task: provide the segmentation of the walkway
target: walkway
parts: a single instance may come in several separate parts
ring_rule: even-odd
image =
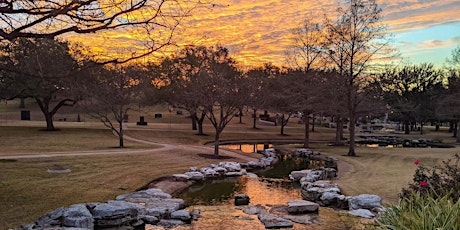
[[[0,159],[13,159],[36,158],[60,157],[65,156],[81,156],[104,155],[131,154],[142,153],[152,153],[161,151],[178,150],[188,149],[189,150],[199,150],[212,151],[214,147],[210,146],[198,146],[194,145],[170,144],[158,143],[135,138],[125,135],[123,139],[149,145],[161,146],[160,147],[151,149],[133,150],[122,149],[118,150],[82,151],[72,152],[55,152],[39,154],[20,154],[12,156],[0,156]],[[233,151],[222,149],[220,149],[219,152],[222,156],[227,156],[240,159],[247,161],[258,161],[258,159],[242,154]]]

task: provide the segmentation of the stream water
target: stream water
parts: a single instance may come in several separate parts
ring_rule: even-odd
[[[247,194],[250,198],[250,205],[261,205],[273,209],[287,204],[288,200],[294,200],[301,199],[300,186],[298,183],[285,183],[291,171],[324,166],[322,162],[315,161],[303,158],[297,158],[286,155],[280,157],[280,161],[274,166],[267,169],[254,172],[260,177],[258,178],[252,178],[248,176],[221,179],[209,182],[197,183],[191,186],[177,197],[183,199],[189,205],[188,210],[201,210],[201,217],[197,221],[193,221],[191,225],[181,226],[176,227],[173,229],[207,229],[211,230],[216,229],[222,230],[231,229],[265,229],[264,225],[257,219],[257,215],[249,215],[244,213],[243,210],[247,206],[234,206],[234,194]],[[294,223],[294,229],[350,229],[346,220],[342,220],[342,215],[328,208],[321,208],[318,214],[309,214],[312,224],[300,224]],[[161,227],[153,226],[147,229],[162,229]],[[250,149],[254,147],[246,147]]]

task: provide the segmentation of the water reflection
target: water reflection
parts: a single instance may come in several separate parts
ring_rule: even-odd
[[[287,185],[283,185],[267,181],[264,181],[257,178],[250,178],[246,176],[241,177],[227,178],[213,181],[209,183],[197,183],[193,185],[186,191],[179,196],[189,205],[205,205],[228,204],[233,204],[233,198],[235,194],[243,193],[249,195],[252,204],[286,204],[288,200],[301,199],[299,186]]]
[[[225,145],[221,145],[221,147],[222,147],[230,149],[237,150],[241,151],[245,153],[253,153],[257,152],[262,151],[267,148],[271,148],[275,145],[271,144],[227,144]]]

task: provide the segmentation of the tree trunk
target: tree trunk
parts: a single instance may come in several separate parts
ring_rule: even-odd
[[[46,129],[47,131],[51,131],[55,130],[54,124],[53,121],[53,117],[55,113],[51,112],[49,112],[49,108],[50,100],[51,99],[45,98],[42,100],[39,98],[35,98],[36,101],[45,118],[46,124]]]
[[[124,148],[124,143],[123,128],[123,119],[120,119],[119,122],[119,146],[120,148]]]
[[[242,122],[242,118],[243,114],[242,109],[239,109],[239,122],[240,124],[244,123]]]
[[[203,112],[200,118],[199,117],[197,121],[198,125],[198,135],[205,135],[203,129],[203,124],[205,119],[205,115]]]
[[[422,121],[420,124],[420,134],[423,135],[424,134],[423,131],[424,124]]]
[[[453,123],[453,129],[452,129],[454,134],[453,135],[452,137],[456,137],[458,140],[459,135],[458,134],[458,120],[456,121],[451,122]]]
[[[355,147],[355,132],[356,122],[354,116],[350,116],[349,129],[349,147],[348,156],[356,156]]]
[[[405,122],[404,120],[404,133],[406,134],[410,134],[410,123],[407,119]]]
[[[449,121],[449,128],[448,132],[450,133],[453,132],[454,126],[454,122],[453,121]]]
[[[286,115],[282,114],[281,119],[281,128],[280,135],[284,135],[284,128],[286,124],[285,120],[285,116]]]
[[[457,142],[460,143],[460,135],[458,135],[458,133],[460,130],[460,126],[458,124],[458,120],[457,123],[457,127],[456,131],[457,137]]]
[[[341,131],[343,127],[342,120],[340,116],[339,116],[335,119],[336,121],[336,130],[335,143],[336,145],[340,145],[341,143],[342,138],[341,137]]]
[[[254,110],[253,115],[253,128],[256,129],[257,127],[256,126],[257,120],[257,116],[256,111],[257,111],[254,107],[253,112]]]
[[[312,121],[312,126],[311,131],[314,132],[315,132],[315,117],[313,114]]]
[[[46,124],[47,128],[45,129],[48,131],[56,130],[55,129],[53,121],[53,115],[50,113],[46,111],[43,111],[45,116]]]
[[[191,115],[192,129],[193,130],[197,130],[197,116],[196,112],[191,112],[190,115]]]
[[[307,114],[305,114],[307,115],[303,117],[305,129],[304,143],[304,147],[307,148],[309,147],[309,118]]]
[[[216,130],[215,138],[214,147],[214,154],[215,156],[219,156],[219,147],[220,133],[221,131],[217,129]]]

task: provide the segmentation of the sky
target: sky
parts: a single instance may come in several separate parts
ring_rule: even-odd
[[[184,45],[188,44],[212,46],[217,44],[229,48],[231,54],[242,66],[258,66],[264,63],[271,63],[277,65],[285,65],[285,52],[292,43],[292,29],[299,26],[305,16],[321,19],[325,13],[332,18],[339,3],[344,0],[324,0],[320,1],[304,0],[216,0],[211,3],[193,10],[191,17],[181,25],[181,30],[175,38],[178,44]],[[403,62],[416,64],[424,62],[428,62],[441,66],[451,54],[452,49],[460,45],[460,0],[376,0],[382,10],[382,23],[388,26],[388,32],[392,35],[394,46],[398,49]],[[113,35],[104,35],[113,38],[119,50],[126,46],[133,46],[134,40],[130,40],[130,36]],[[83,41],[96,47],[101,51],[113,51],[113,42],[93,41]]]

